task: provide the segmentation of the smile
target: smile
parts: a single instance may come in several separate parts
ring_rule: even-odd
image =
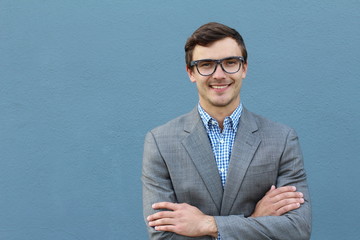
[[[224,89],[230,86],[230,84],[228,85],[224,85],[218,86],[220,85],[215,85],[211,86],[211,88],[216,89]]]

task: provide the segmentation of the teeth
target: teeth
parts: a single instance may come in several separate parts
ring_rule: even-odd
[[[222,89],[227,87],[227,85],[225,86],[212,86],[212,88],[218,89]]]

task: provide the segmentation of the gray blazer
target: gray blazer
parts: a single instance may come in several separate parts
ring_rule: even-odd
[[[142,179],[143,185],[143,208],[145,217],[156,212],[150,207],[154,202],[166,201],[178,203],[187,203],[198,208],[205,214],[215,216],[216,223],[223,240],[236,240],[285,239],[289,240],[304,239],[309,239],[311,230],[311,209],[309,195],[303,163],[303,159],[297,136],[294,130],[288,127],[268,120],[243,109],[231,156],[226,185],[223,189],[211,145],[196,107],[193,111],[152,130],[146,135],[144,147]],[[304,194],[305,203],[299,208],[281,216],[272,216],[253,218],[249,217],[255,209],[255,205],[266,193],[272,185],[279,186],[293,185]],[[190,238],[167,232],[159,232],[148,226],[150,239],[211,239],[211,237]]]

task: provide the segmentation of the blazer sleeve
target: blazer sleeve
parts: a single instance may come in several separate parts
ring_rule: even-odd
[[[197,239],[208,240],[213,238],[207,236],[196,238],[187,237],[170,232],[157,231],[148,225],[147,216],[148,216],[162,210],[155,210],[151,208],[152,204],[165,201],[170,202],[177,203],[178,201],[176,197],[168,169],[157,143],[153,133],[149,132],[145,137],[142,172],[143,194],[143,211],[145,223],[146,223],[149,236],[149,239],[156,240],[176,240]]]
[[[245,240],[255,239],[259,240],[264,239],[284,239],[301,240],[310,239],[311,227],[311,209],[308,186],[306,180],[306,174],[304,168],[303,158],[297,136],[294,130],[290,129],[287,137],[282,156],[281,156],[277,181],[277,187],[292,185],[297,187],[297,191],[303,192],[305,202],[297,209],[289,212],[281,216],[269,216],[253,218],[236,215],[224,216],[216,216],[215,219],[220,233],[223,239],[230,240],[240,239]]]
[[[148,215],[154,214],[156,211],[151,208],[152,204],[161,201],[177,202],[175,196],[170,178],[166,165],[160,153],[154,137],[150,131],[145,138],[143,158],[142,174],[143,192],[143,212],[145,221],[149,235],[149,239],[172,239],[173,233],[167,232],[162,232],[156,231],[151,226],[150,228],[146,219]]]

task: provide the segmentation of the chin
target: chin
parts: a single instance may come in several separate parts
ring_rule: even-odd
[[[216,107],[225,107],[231,105],[231,102],[227,102],[229,101],[225,102],[212,102],[212,105]]]
[[[238,105],[237,101],[234,99],[221,99],[217,100],[211,101],[211,104],[216,107],[226,107],[234,105]]]

